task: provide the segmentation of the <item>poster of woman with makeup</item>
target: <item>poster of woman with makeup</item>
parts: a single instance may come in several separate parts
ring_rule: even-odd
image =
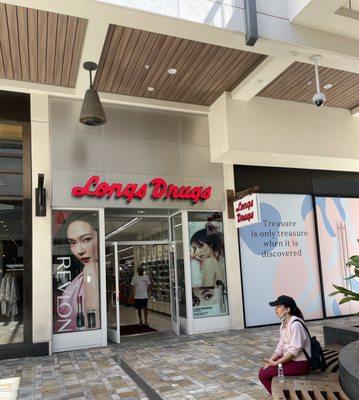
[[[53,313],[53,327],[54,333],[72,332],[96,329],[100,329],[99,254],[98,237],[98,213],[93,211],[53,211],[53,294],[54,298]]]
[[[189,230],[190,244],[191,266],[192,292],[194,318],[228,315],[227,290],[224,245],[223,227],[222,214],[217,212],[189,212]]]

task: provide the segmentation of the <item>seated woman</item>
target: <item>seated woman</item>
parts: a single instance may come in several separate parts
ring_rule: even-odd
[[[304,322],[303,316],[294,299],[288,296],[282,295],[277,298],[274,302],[270,302],[269,305],[275,308],[276,315],[282,322],[280,329],[280,337],[279,342],[275,351],[269,359],[265,359],[265,366],[259,370],[259,379],[271,395],[271,386],[272,378],[278,375],[278,363],[283,365],[284,376],[296,376],[308,374],[310,368],[308,360],[303,350],[304,349],[310,358],[311,352],[311,348],[310,339],[304,328],[300,322],[293,322],[298,319]]]

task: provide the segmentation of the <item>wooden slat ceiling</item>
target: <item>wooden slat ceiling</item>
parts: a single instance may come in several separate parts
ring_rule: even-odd
[[[71,16],[0,3],[0,78],[11,79],[67,87],[75,87],[86,28],[87,20]]]
[[[308,103],[312,103],[312,98],[316,91],[314,65],[299,62],[295,62],[260,92],[259,96],[292,101]],[[328,106],[348,109],[352,109],[359,105],[359,74],[323,67],[319,67],[319,72],[321,89],[326,95],[327,99],[325,105]],[[323,90],[324,85],[330,83],[334,85],[330,90]]]
[[[254,69],[264,60],[266,56],[259,54],[242,51],[145,31],[110,24],[100,60],[94,83],[97,90],[104,92],[203,105],[210,105],[225,91],[231,91]],[[178,71],[176,75],[168,75],[167,70],[175,67]],[[148,86],[155,88],[153,92],[147,91]]]

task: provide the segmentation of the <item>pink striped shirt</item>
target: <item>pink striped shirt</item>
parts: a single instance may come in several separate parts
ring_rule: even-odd
[[[295,356],[293,360],[296,361],[302,361],[307,360],[306,356],[302,350],[304,348],[310,357],[311,353],[311,348],[309,336],[300,322],[292,322],[297,319],[300,320],[298,317],[292,316],[288,323],[286,327],[284,327],[284,323],[281,324],[280,331],[280,338],[277,347],[275,351],[278,355],[285,355],[289,353],[293,354]]]

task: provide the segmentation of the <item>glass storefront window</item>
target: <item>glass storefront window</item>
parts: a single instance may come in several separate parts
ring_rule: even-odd
[[[218,212],[188,212],[188,223],[190,243],[190,256],[193,310],[193,317],[198,318],[228,315],[227,283],[226,278],[226,271],[224,247],[223,222],[222,213]]]
[[[0,124],[0,345],[24,342],[24,330],[23,326],[24,316],[24,210],[22,195],[23,191],[23,153],[22,126]]]
[[[99,217],[97,211],[53,211],[53,329],[54,333],[72,332],[99,329],[101,328],[100,304],[100,280],[98,232],[99,228]]]
[[[142,216],[135,217],[127,216],[129,217],[120,216],[113,210],[106,211],[106,240],[113,242],[117,242],[124,241],[122,242],[135,241],[164,241],[169,240],[169,226],[167,217],[140,217]]]

